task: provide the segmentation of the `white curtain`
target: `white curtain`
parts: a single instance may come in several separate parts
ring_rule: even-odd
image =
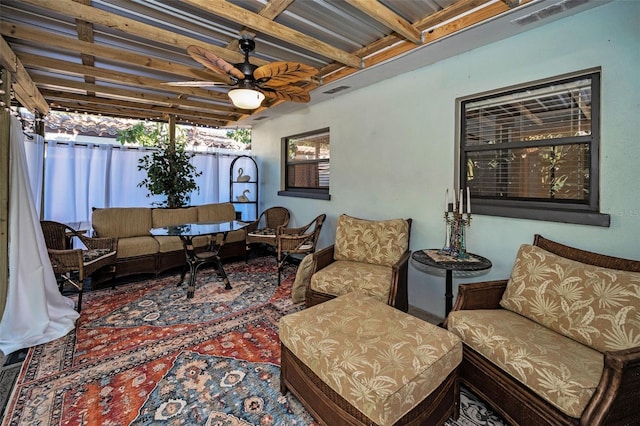
[[[42,199],[43,179],[44,151],[44,139],[42,136],[33,134],[25,138],[25,151],[30,185],[34,199],[34,203],[38,216],[40,216]]]
[[[215,154],[198,154],[192,158],[191,161],[198,171],[204,172],[195,179],[200,191],[195,191],[191,194],[190,205],[200,205],[212,203],[217,203],[221,200],[228,200],[228,198],[221,198],[220,194],[221,190],[220,180],[217,171],[220,170],[220,156]],[[228,178],[222,181],[225,187],[229,187]]]
[[[60,294],[49,260],[32,194],[28,175],[22,128],[17,118],[12,116],[10,136],[10,186],[9,209],[9,281],[6,306],[0,325],[0,349],[5,354],[54,340],[65,335],[75,327],[75,320],[80,316],[73,308],[73,302]]]
[[[145,171],[138,170],[138,160],[148,153],[147,149],[128,148],[106,144],[68,143],[47,142],[46,150],[44,188],[44,218],[64,223],[83,222],[90,221],[92,208],[113,207],[149,207],[164,200],[162,196],[148,197],[148,190],[137,185],[146,177]],[[233,156],[208,153],[196,153],[191,161],[202,174],[196,180],[200,190],[191,194],[190,205],[197,205],[220,202],[229,200],[229,168]],[[29,164],[33,164],[29,155]],[[38,161],[34,155],[33,160]]]

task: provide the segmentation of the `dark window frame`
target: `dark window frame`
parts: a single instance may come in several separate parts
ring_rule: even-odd
[[[284,196],[326,200],[330,200],[330,166],[329,167],[329,186],[325,187],[312,188],[301,186],[290,186],[289,170],[291,165],[316,164],[327,163],[325,164],[330,165],[330,155],[328,159],[323,158],[300,161],[295,161],[291,162],[288,155],[289,149],[289,143],[298,139],[304,139],[325,134],[329,135],[330,130],[328,127],[281,138],[281,143],[282,151],[281,155],[282,161],[282,188],[277,195]]]
[[[599,213],[600,194],[599,190],[600,166],[600,93],[601,69],[592,69],[487,92],[457,99],[458,129],[458,159],[457,166],[459,187],[464,188],[470,185],[471,191],[472,212],[475,214],[580,224],[609,227],[611,215]],[[551,86],[557,84],[580,80],[580,79],[591,78],[591,131],[589,137],[565,137],[514,142],[510,141],[506,144],[468,144],[466,138],[467,131],[466,112],[466,105],[522,92]],[[590,157],[589,166],[588,200],[584,202],[573,202],[569,200],[513,199],[497,196],[491,197],[481,196],[478,191],[474,191],[473,183],[469,184],[467,163],[470,157],[483,151],[492,151],[505,152],[509,149],[551,147],[580,143],[587,144]]]

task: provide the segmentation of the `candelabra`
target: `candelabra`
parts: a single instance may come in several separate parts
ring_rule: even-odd
[[[447,211],[444,216],[446,227],[446,242],[441,252],[450,256],[461,259],[464,259],[468,257],[466,250],[466,227],[470,226],[471,222],[471,214],[467,213],[451,212]]]

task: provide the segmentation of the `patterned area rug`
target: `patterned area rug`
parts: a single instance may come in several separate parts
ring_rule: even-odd
[[[179,425],[315,425],[314,420],[291,394],[281,395],[279,389],[279,358],[278,320],[283,316],[304,307],[291,303],[290,294],[296,267],[287,268],[282,285],[278,288],[274,259],[268,257],[233,263],[225,267],[234,290],[226,291],[213,269],[203,269],[199,275],[194,299],[186,299],[186,286],[177,287],[178,275],[118,286],[116,290],[107,289],[87,292],[76,330],[63,338],[31,349],[22,367],[2,425]],[[461,417],[455,422],[450,420],[447,425],[501,425],[500,420],[490,412],[471,394],[463,389]]]

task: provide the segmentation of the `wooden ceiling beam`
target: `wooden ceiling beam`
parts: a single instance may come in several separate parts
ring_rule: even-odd
[[[166,112],[143,110],[137,108],[133,109],[122,106],[110,106],[74,101],[57,101],[52,108],[68,111],[79,111],[94,114],[100,114],[110,116],[115,116],[129,118],[147,119],[164,121],[167,116],[175,116],[181,122],[194,122],[205,123],[210,126],[224,126],[229,120],[224,120],[214,119],[196,114],[184,114],[178,111]]]
[[[148,88],[168,92],[227,102],[228,98],[225,94],[208,90],[189,87],[180,87],[165,85],[163,81],[147,77],[125,73],[120,71],[106,70],[98,68],[26,53],[20,53],[18,56],[27,67],[52,72],[88,76],[105,81],[123,84],[140,88]]]
[[[94,40],[94,36],[93,25],[89,22],[80,19],[76,19],[76,27],[79,40],[93,44]],[[90,66],[95,66],[95,58],[92,54],[84,53],[80,55],[81,57],[83,65]],[[92,76],[85,76],[85,82],[90,83],[95,83],[95,78]],[[79,4],[90,5],[91,0],[73,0]]]
[[[307,50],[332,59],[345,65],[358,69],[362,68],[362,62],[360,58],[343,50],[337,48],[319,40],[263,17],[244,8],[235,5],[225,0],[181,0],[184,2],[201,9],[207,12],[224,18],[277,38]]]
[[[126,108],[144,110],[151,112],[160,112],[164,114],[175,114],[209,119],[213,120],[228,121],[230,118],[229,114],[219,114],[211,113],[211,109],[203,110],[190,110],[179,108],[174,108],[166,107],[155,104],[151,104],[99,97],[82,95],[68,92],[43,89],[41,92],[52,104],[55,103],[74,101],[75,102]]]
[[[365,61],[365,66],[368,67],[401,53],[414,49],[415,45],[404,42],[397,34],[392,34],[376,41],[358,50],[354,53]],[[426,30],[462,14],[465,14],[493,0],[461,0],[449,7],[441,10],[421,19],[414,24],[415,27],[422,31]],[[347,76],[354,73],[354,70],[342,69],[339,65],[334,63],[322,68],[319,72],[324,84],[328,83]]]
[[[71,0],[22,0],[22,2],[47,9],[67,16],[107,27],[144,38],[185,49],[190,45],[195,44],[199,45],[230,62],[243,62],[244,56],[239,52],[233,51],[196,39],[166,30],[93,7],[79,4]],[[268,62],[255,58],[254,64],[263,65]]]
[[[207,80],[218,80],[215,74],[201,69],[196,69],[177,63],[164,60],[150,56],[124,50],[87,42],[45,31],[27,25],[12,23],[0,22],[0,33],[4,36],[35,43],[39,43],[82,54],[90,54],[98,57],[135,65],[153,70],[157,70],[184,77]]]
[[[73,90],[83,92],[94,92],[102,95],[125,100],[129,100],[148,103],[160,103],[164,105],[180,104],[184,108],[190,108],[202,110],[217,111],[221,113],[225,113],[241,115],[244,111],[229,106],[187,99],[178,99],[174,97],[134,91],[113,87],[68,80],[60,78],[44,76],[34,76],[34,82],[38,87],[56,90],[68,91]]]
[[[261,16],[272,21],[283,12],[287,9],[287,7],[295,0],[271,0],[266,3],[266,5],[257,13]],[[246,35],[252,38],[256,37],[256,33],[247,27],[243,27],[240,31],[240,34]],[[228,49],[235,50],[239,50],[239,42],[236,38],[226,45]]]
[[[20,60],[3,37],[0,37],[0,54],[1,52],[0,62],[5,69],[12,73],[13,77],[13,82],[12,87],[16,97],[23,106],[32,111],[37,111],[44,115],[48,114],[49,110],[49,106],[44,98],[41,94],[24,67]]]
[[[422,44],[422,35],[420,30],[416,27],[378,1],[364,0],[345,0],[351,5],[410,41],[418,45]]]
[[[503,2],[494,3],[489,0],[463,0],[447,8],[433,14],[418,21],[414,25],[422,30],[434,27],[433,29],[423,33],[425,44],[430,43],[438,40],[483,21],[494,17],[509,10]],[[377,41],[378,45],[367,57],[366,52],[373,49],[367,46],[357,53],[364,58],[365,66],[369,67],[415,49],[415,45],[399,39],[397,35],[391,35]],[[328,66],[319,71],[324,85],[346,77],[356,71],[347,68],[337,69]],[[438,25],[462,13],[461,17],[438,27]],[[381,49],[379,45],[383,43],[393,47]],[[532,0],[522,0],[523,4]]]

